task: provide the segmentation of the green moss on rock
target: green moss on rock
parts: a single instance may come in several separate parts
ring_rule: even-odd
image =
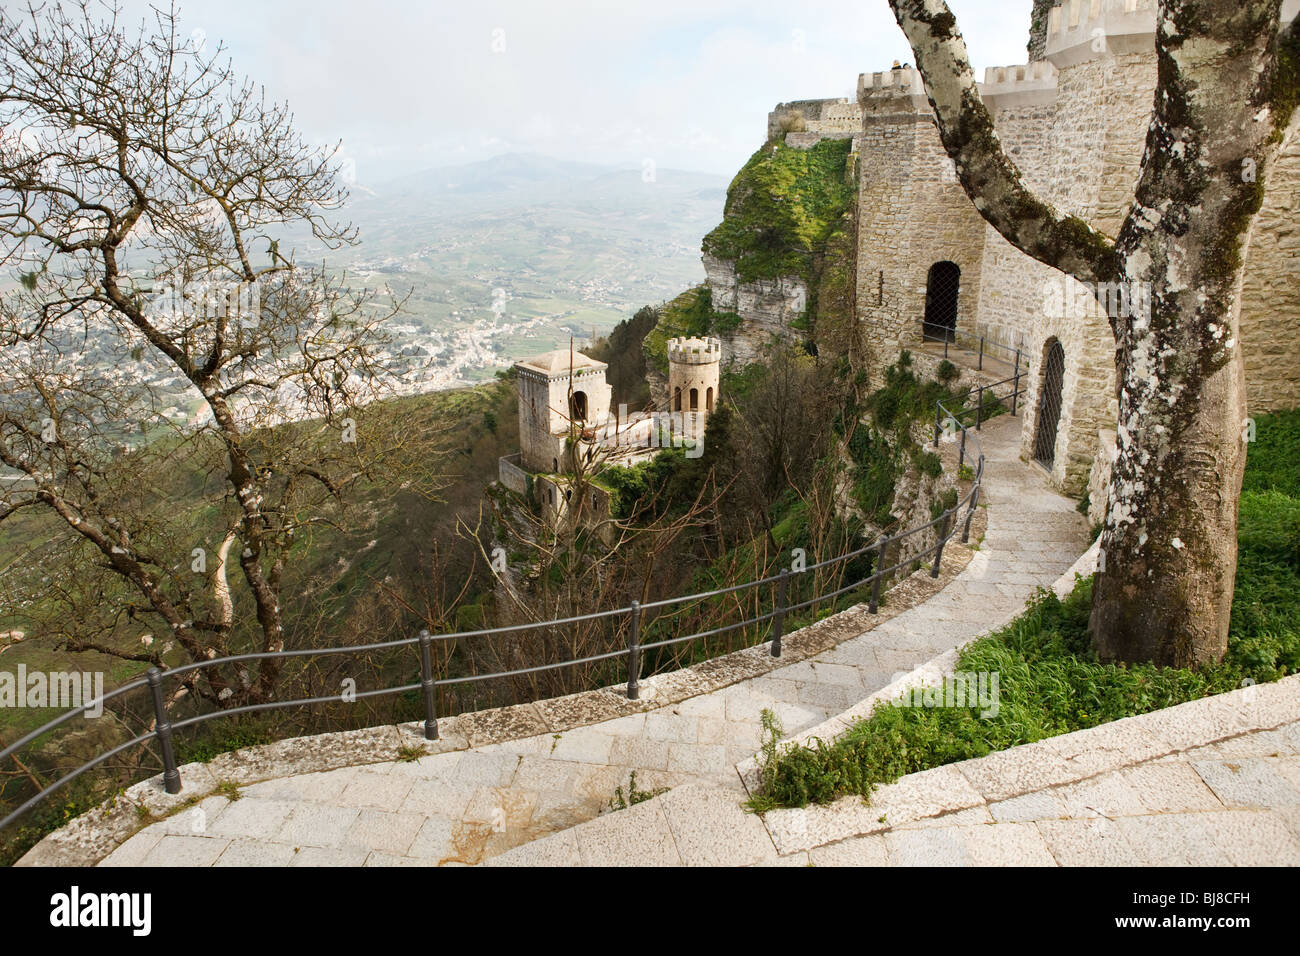
[[[792,275],[811,279],[814,256],[855,200],[852,179],[846,172],[851,146],[849,140],[823,140],[809,149],[797,149],[778,142],[763,145],[750,159],[730,184],[723,222],[703,239],[704,253],[733,262],[740,283]]]

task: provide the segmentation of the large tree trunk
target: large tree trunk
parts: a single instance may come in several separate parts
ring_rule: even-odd
[[[1278,3],[1228,0],[1197,4],[1166,0],[1157,25],[1159,85],[1135,206],[1116,243],[1126,282],[1150,283],[1150,311],[1114,320],[1117,339],[1118,445],[1102,541],[1103,562],[1095,579],[1091,629],[1101,658],[1184,666],[1220,659],[1226,650],[1237,557],[1237,508],[1245,461],[1243,426],[1246,414],[1239,318],[1242,278],[1251,225],[1262,200],[1264,172],[1276,141],[1274,115],[1269,110]]]
[[[1019,250],[1086,283],[1094,283],[1100,301],[1110,307],[1117,348],[1118,452],[1102,545],[1105,569],[1096,577],[1091,625],[1094,643],[1103,659],[1187,666],[1220,659],[1225,651],[1235,576],[1237,505],[1244,466],[1244,375],[1238,329],[1243,262],[1268,167],[1290,126],[1297,95],[1297,25],[1278,35],[1281,0],[1162,0],[1157,16],[1158,79],[1153,117],[1134,203],[1114,243],[1077,218],[1063,215],[1027,190],[1018,170],[1003,151],[976,86],[957,23],[943,0],[889,0],[915,53],[946,150],[953,159],[962,185],[984,218]]]

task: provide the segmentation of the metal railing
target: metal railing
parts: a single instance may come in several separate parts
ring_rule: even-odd
[[[1010,399],[1011,403],[1010,412],[1012,416],[1018,415],[1018,399],[1021,392],[1020,383],[1022,373],[1018,368],[1013,376],[987,385],[977,385],[958,397],[962,407],[955,415],[949,413],[949,418],[943,419],[940,409],[944,411],[942,403],[937,403],[933,443],[937,449],[942,433],[953,434],[960,430],[958,468],[959,472],[965,466],[967,439],[967,428],[961,421],[961,416],[975,411],[975,431],[981,431],[985,418],[986,396],[992,395],[996,402],[1000,403],[995,390],[1005,385],[1011,385]],[[965,408],[966,400],[973,395],[977,397],[973,408]],[[980,458],[982,464],[982,452]]]
[[[977,354],[977,370],[983,371],[986,356],[1000,362],[1013,365],[1015,372],[1019,374],[1022,358],[1022,350],[988,338],[986,335],[977,335],[945,325],[941,325],[923,320],[923,342],[935,342],[942,341],[944,348],[944,358],[949,359],[949,345],[954,344]],[[1006,358],[990,353],[1003,352]]]
[[[216,719],[281,709],[389,696],[419,690],[423,704],[423,730],[425,739],[438,740],[437,689],[542,672],[623,658],[628,673],[624,692],[629,699],[639,700],[641,664],[647,652],[771,622],[770,656],[781,657],[786,617],[810,606],[870,586],[868,613],[878,614],[884,580],[907,566],[919,567],[922,560],[931,559],[930,577],[938,578],[944,548],[961,523],[961,542],[968,542],[973,514],[979,502],[985,456],[962,418],[974,411],[976,432],[983,426],[985,397],[1003,385],[1011,384],[1012,415],[1018,403],[1020,372],[994,385],[976,387],[952,402],[959,410],[954,413],[941,401],[936,402],[934,443],[937,448],[943,432],[960,433],[958,477],[965,466],[968,440],[975,442],[978,459],[970,476],[971,486],[962,498],[928,522],[891,535],[883,535],[862,548],[793,570],[784,568],[777,574],[723,588],[608,610],[540,622],[433,635],[425,631],[414,637],[370,644],[241,654],[191,663],[163,671],[151,666],[146,674],[53,719],[0,750],[0,762],[66,722],[147,686],[154,718],[153,728],[111,748],[47,785],[0,820],[1,830],[54,792],[118,754],[152,740],[157,743],[166,793],[177,794],[182,786],[173,743],[174,732]],[[361,653],[410,646],[418,651],[420,682],[349,693],[346,698],[336,695],[263,702],[204,713],[173,722],[166,705],[165,683],[215,667],[246,662]],[[435,677],[431,652],[435,642],[458,641],[618,618],[626,619],[628,639],[624,647],[603,653],[488,674]],[[772,609],[740,621],[678,637],[642,643],[642,623],[647,612],[768,586],[776,588]],[[873,555],[870,575],[796,603],[788,603],[791,581],[818,570]],[[936,543],[923,550],[888,563],[891,547],[936,527]],[[979,401],[973,409],[963,407],[973,393]]]

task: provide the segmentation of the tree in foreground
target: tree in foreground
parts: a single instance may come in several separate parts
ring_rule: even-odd
[[[1235,577],[1237,508],[1245,460],[1244,370],[1238,331],[1244,261],[1269,170],[1282,146],[1296,135],[1300,73],[1300,20],[1280,24],[1281,0],[1161,0],[1157,12],[1156,47],[1159,80],[1133,203],[1115,238],[1103,235],[1078,217],[1064,215],[1027,189],[1017,168],[1002,149],[979,93],[957,21],[943,0],[889,0],[916,57],[945,147],[964,188],[984,218],[1020,251],[1094,288],[1100,297],[1146,298],[1142,308],[1108,308],[1115,338],[1119,408],[1117,452],[1101,545],[1106,560],[1095,579],[1091,622],[1094,644],[1103,659],[1187,666],[1218,660],[1225,653]]]
[[[291,226],[331,249],[355,242],[355,230],[329,218],[347,199],[334,150],[309,146],[294,129],[288,108],[272,103],[179,31],[174,11],[153,11],[151,22],[127,28],[115,7],[84,2],[0,12],[0,259],[15,283],[0,298],[0,462],[16,480],[0,481],[0,522],[35,512],[58,517],[67,549],[83,568],[47,582],[43,599],[96,610],[81,628],[71,621],[64,646],[164,666],[250,650],[273,652],[285,648],[284,575],[291,553],[377,463],[401,458],[411,424],[360,410],[384,390],[387,353],[381,324],[397,307],[348,286],[323,266],[305,267],[278,246]],[[185,679],[185,690],[226,707],[271,697],[281,668],[267,660],[236,670],[211,668]],[[364,433],[369,420],[383,421],[386,434]],[[202,502],[202,522],[185,509]]]

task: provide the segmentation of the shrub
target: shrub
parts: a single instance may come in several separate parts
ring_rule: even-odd
[[[778,120],[777,126],[780,133],[782,135],[792,132],[802,132],[806,131],[807,127],[806,121],[802,111],[795,110],[783,114]]]

